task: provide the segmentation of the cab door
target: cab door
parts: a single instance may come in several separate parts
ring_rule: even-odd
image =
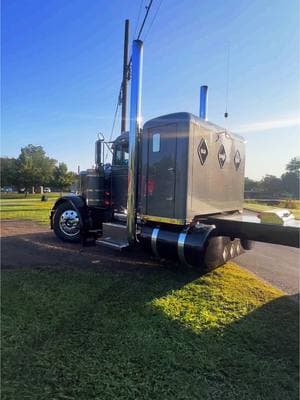
[[[124,141],[115,145],[114,151],[112,167],[112,196],[114,211],[123,213],[127,209],[128,187],[128,156],[129,158],[128,149],[128,141]]]
[[[146,214],[150,216],[156,216],[169,218],[173,218],[175,213],[175,193],[176,171],[177,134],[177,124],[169,124],[148,130],[148,159],[146,183]]]

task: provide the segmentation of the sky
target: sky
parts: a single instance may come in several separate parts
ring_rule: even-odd
[[[209,87],[208,114],[209,120],[243,136],[246,140],[246,176],[256,180],[267,174],[281,175],[290,159],[300,154],[299,20],[299,0],[154,0],[142,37],[144,41],[144,58],[142,106],[143,121],[168,113],[183,111],[199,114],[199,86],[206,83]],[[1,55],[2,81],[1,156],[17,157],[21,148],[29,144],[42,145],[49,156],[67,164],[71,170],[90,168],[93,164],[94,144],[97,132],[102,132],[108,140],[111,134],[113,119],[122,73],[124,19],[129,18],[131,22],[131,40],[135,38],[139,11],[143,17],[148,0],[2,0],[2,44]],[[119,119],[112,137],[119,136]],[[225,120],[223,115],[227,103],[229,118]]]

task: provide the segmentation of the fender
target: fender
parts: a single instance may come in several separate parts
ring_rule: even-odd
[[[64,203],[68,203],[79,213],[80,219],[81,230],[86,231],[90,225],[89,217],[88,208],[85,201],[83,197],[74,195],[66,195],[68,196],[63,196],[58,199],[55,203],[51,211],[50,218],[50,226],[52,230],[53,228],[53,218],[56,210],[58,206]]]

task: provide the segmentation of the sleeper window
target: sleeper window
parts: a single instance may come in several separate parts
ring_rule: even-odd
[[[160,150],[160,135],[159,133],[155,133],[154,135],[153,133],[152,151],[155,152],[159,152]]]

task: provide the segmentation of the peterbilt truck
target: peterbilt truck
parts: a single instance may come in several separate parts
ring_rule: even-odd
[[[141,124],[141,94],[143,43],[139,40],[134,40],[132,46],[131,68],[130,129],[126,131],[126,120],[122,122],[123,132],[110,144],[101,137],[95,143],[95,168],[80,173],[80,195],[63,196],[57,200],[51,212],[51,227],[59,238],[68,242],[80,242],[92,238],[97,245],[110,247],[119,250],[139,246],[152,252],[156,257],[179,261],[183,264],[209,270],[222,264],[252,247],[252,240],[283,244],[298,247],[299,226],[295,223],[263,224],[256,219],[248,219],[242,214],[244,194],[245,144],[244,138],[206,120],[207,86],[201,86],[199,117],[186,111],[159,116]],[[105,164],[105,151],[109,148],[112,153],[112,165]],[[123,82],[128,78],[125,72]]]

